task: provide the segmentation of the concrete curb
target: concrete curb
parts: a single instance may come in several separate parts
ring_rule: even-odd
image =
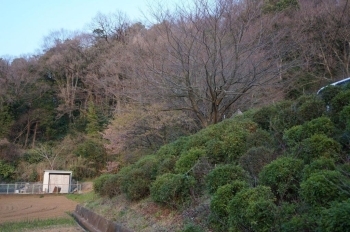
[[[116,223],[106,219],[99,215],[85,208],[80,205],[77,205],[75,210],[72,214],[76,221],[85,229],[91,232],[132,232],[132,231],[122,227],[122,226]]]

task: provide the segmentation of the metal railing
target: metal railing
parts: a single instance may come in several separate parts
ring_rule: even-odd
[[[82,184],[74,184],[66,185],[62,184],[55,186],[50,186],[50,189],[46,189],[42,183],[41,183],[16,182],[18,183],[4,184],[0,184],[0,194],[46,194],[51,193],[55,194],[62,193],[80,193],[82,189]],[[63,189],[66,191],[61,191],[61,189]]]

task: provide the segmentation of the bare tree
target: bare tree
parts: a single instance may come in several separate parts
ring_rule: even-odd
[[[346,0],[335,1],[325,0],[319,1],[300,1],[300,10],[296,13],[293,25],[296,29],[293,35],[300,49],[300,53],[304,59],[304,66],[306,70],[317,75],[319,80],[335,80],[350,76],[350,2]]]
[[[145,74],[148,79],[151,88],[157,89],[157,93],[170,102],[172,109],[184,110],[193,113],[202,127],[219,122],[242,106],[238,104],[243,97],[259,95],[253,91],[258,87],[270,84],[278,72],[278,57],[272,53],[271,44],[275,38],[265,26],[271,23],[261,13],[261,8],[258,2],[248,0],[244,1],[218,0],[211,4],[213,1],[200,0],[191,2],[194,4],[187,6],[178,6],[173,13],[158,9],[159,14],[154,13],[159,23],[149,30],[149,36],[141,43],[146,51],[145,66],[148,70]]]
[[[54,148],[48,145],[44,144],[41,144],[35,148],[34,151],[35,153],[45,159],[49,164],[51,170],[54,170],[56,162],[58,157],[62,152],[64,148],[63,146],[58,146]]]

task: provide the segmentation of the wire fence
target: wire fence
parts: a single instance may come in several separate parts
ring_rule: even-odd
[[[52,193],[50,194],[67,193],[81,193],[82,188],[82,184],[73,184],[65,185],[67,184],[50,185],[39,183],[18,182],[16,182],[18,183],[4,184],[0,184],[0,194],[47,194]]]

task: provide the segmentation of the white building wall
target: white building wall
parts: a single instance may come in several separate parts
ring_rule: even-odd
[[[56,186],[56,189],[60,189],[59,193],[69,193],[70,191],[70,187],[72,175],[72,173],[73,172],[69,171],[48,170],[44,171],[43,186],[43,191],[49,193],[53,193]]]

